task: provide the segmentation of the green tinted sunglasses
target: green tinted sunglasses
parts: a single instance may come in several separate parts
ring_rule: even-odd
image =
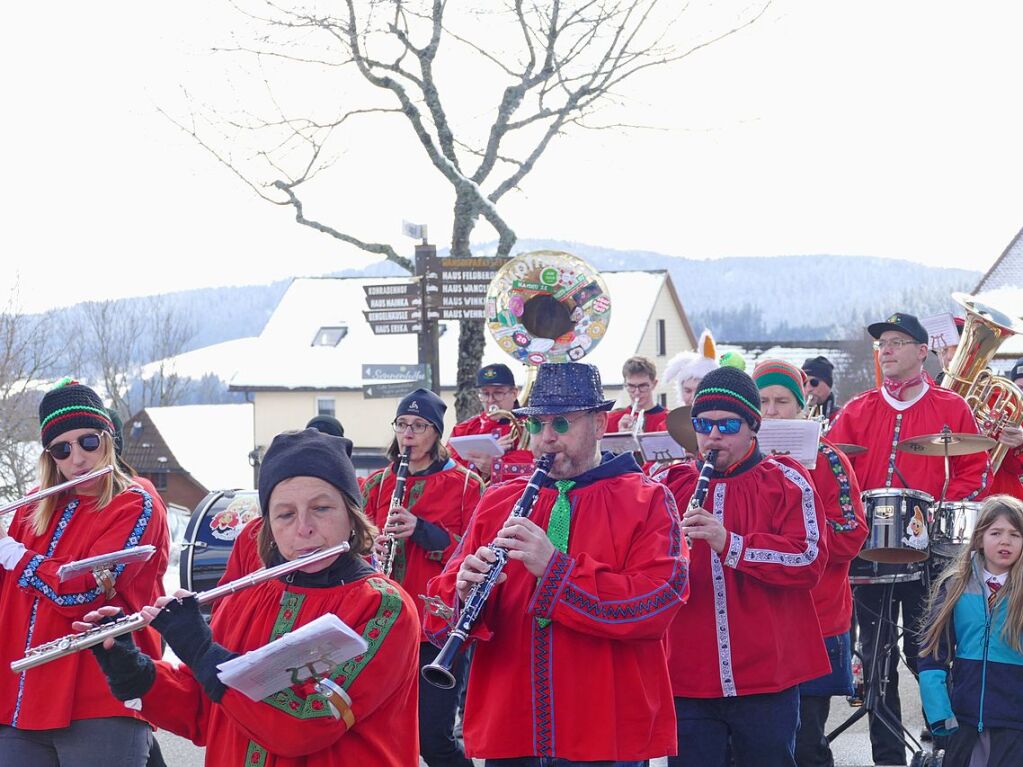
[[[525,418],[525,427],[528,433],[532,435],[538,435],[542,430],[545,423],[549,423],[555,432],[559,434],[563,434],[567,433],[571,426],[578,418],[570,420],[564,416],[559,415],[546,422],[532,416]]]

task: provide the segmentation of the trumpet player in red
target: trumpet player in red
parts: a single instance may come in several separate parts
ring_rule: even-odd
[[[658,382],[656,365],[646,357],[635,356],[628,359],[623,365],[622,371],[625,392],[630,400],[630,407],[612,410],[608,415],[608,432],[628,431],[635,430],[643,432],[665,431],[666,427],[667,409],[655,402],[655,394]]]
[[[454,461],[441,443],[446,405],[437,395],[427,389],[418,389],[400,401],[392,424],[395,435],[387,452],[392,465],[372,474],[362,488],[366,512],[382,532],[377,536],[375,552],[385,572],[412,596],[421,617],[425,606],[419,595],[426,593],[428,580],[439,574],[455,549],[481,496],[483,483],[478,476]],[[443,690],[427,685],[419,685],[419,713],[420,753],[430,767],[471,767],[453,735],[458,688]],[[420,666],[432,663],[438,650],[422,636],[418,653]],[[394,497],[401,458],[406,453],[408,469],[401,497]]]
[[[5,625],[0,633],[1,656],[9,661],[22,656],[28,648],[70,634],[73,622],[90,609],[107,604],[133,611],[163,595],[162,578],[167,566],[169,540],[166,511],[160,498],[132,480],[117,464],[111,419],[95,390],[67,378],[43,396],[38,410],[43,450],[39,460],[40,489],[46,489],[109,466],[111,472],[16,510],[7,535],[0,539],[0,611]],[[151,729],[140,712],[126,708],[108,691],[98,664],[90,654],[78,654],[17,674],[0,671],[0,765],[71,766],[145,765],[150,748]],[[156,552],[147,562],[116,566],[105,576],[82,575],[62,581],[58,572],[61,565],[139,545],[155,545]],[[160,644],[155,631],[142,632],[138,640],[148,653],[159,654]]]

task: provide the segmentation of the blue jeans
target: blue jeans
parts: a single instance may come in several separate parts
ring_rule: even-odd
[[[21,765],[38,767],[145,767],[149,753],[152,735],[149,725],[143,721],[127,717],[111,717],[71,721],[69,727],[43,730],[26,730],[0,725],[0,765]]]
[[[522,757],[518,758],[496,759],[487,759],[484,767],[647,767],[649,762],[645,760],[629,762],[615,761],[576,761],[553,757]]]
[[[675,697],[678,732],[678,756],[669,757],[669,767],[728,767],[729,743],[736,767],[797,767],[794,756],[795,738],[799,723],[799,689],[795,686],[776,693],[709,699]]]

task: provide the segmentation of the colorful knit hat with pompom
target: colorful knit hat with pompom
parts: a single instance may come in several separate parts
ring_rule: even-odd
[[[49,445],[54,439],[65,432],[77,429],[90,428],[114,434],[114,426],[100,398],[93,389],[78,382],[69,377],[65,377],[52,389],[45,394],[39,406],[39,415],[41,434],[41,441],[44,447]]]

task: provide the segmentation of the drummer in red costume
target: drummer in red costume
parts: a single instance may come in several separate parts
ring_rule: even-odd
[[[630,407],[612,410],[608,415],[608,432],[631,431],[634,427],[633,409],[642,413],[642,426],[642,432],[666,431],[667,408],[655,403],[654,396],[658,381],[656,367],[653,362],[643,356],[634,356],[625,361],[622,370],[625,391],[632,403]]]
[[[488,488],[453,559],[429,587],[437,602],[457,610],[494,560],[491,541],[508,549],[510,559],[470,636],[476,645],[470,671],[464,733],[467,755],[485,759],[487,767],[519,767],[555,764],[645,765],[647,760],[676,751],[675,729],[663,636],[686,595],[686,552],[673,499],[664,487],[641,474],[632,454],[600,454],[599,445],[613,401],[604,399],[598,369],[582,363],[541,364],[528,407],[516,411],[527,419],[534,454],[557,454],[529,517],[508,518],[527,481],[521,478]],[[442,645],[450,624],[440,616],[427,616],[427,635]]]
[[[89,387],[67,378],[44,395],[38,408],[43,450],[39,460],[40,490],[107,466],[115,466],[111,473],[16,510],[7,535],[0,537],[0,614],[4,615],[0,643],[5,664],[24,655],[27,649],[72,633],[72,622],[95,606],[111,604],[132,612],[163,594],[162,578],[167,567],[169,538],[166,511],[159,496],[137,483],[116,464],[113,424],[98,395]],[[18,674],[0,671],[0,765],[73,766],[145,765],[150,749],[151,729],[138,711],[125,708],[107,689],[102,672],[91,655],[78,653]],[[139,545],[154,545],[157,551],[147,562],[113,567],[114,582],[105,588],[89,573],[62,582],[57,572],[61,565]],[[159,653],[159,637],[148,629],[139,635],[139,641],[150,653]]]
[[[480,434],[491,434],[497,438],[497,442],[504,452],[502,463],[532,463],[532,454],[526,450],[517,450],[511,433],[513,424],[508,418],[492,418],[489,414],[495,411],[510,412],[519,406],[518,397],[519,391],[510,368],[506,365],[498,363],[485,366],[477,372],[478,397],[484,409],[481,413],[455,425],[450,436],[456,437]],[[446,447],[453,458],[485,479],[490,481],[493,458],[484,454],[460,454],[450,444]]]
[[[683,530],[692,538],[689,602],[677,615],[669,631],[669,664],[678,722],[679,755],[668,760],[672,767],[725,767],[730,741],[736,767],[792,767],[799,708],[799,684],[826,674],[830,668],[811,593],[823,574],[827,559],[825,517],[818,496],[803,470],[761,456],[755,434],[761,423],[760,398],[752,378],[736,368],[723,367],[705,375],[695,394],[692,412],[700,453],[699,461],[671,467],[657,477],[669,487],[683,512]],[[703,507],[688,508],[708,450],[718,451]]]
[[[896,444],[909,438],[940,433],[945,426],[955,433],[977,434],[977,425],[968,404],[958,394],[936,386],[922,367],[928,353],[929,334],[915,316],[897,312],[884,321],[871,324],[867,329],[874,341],[883,378],[881,387],[856,396],[842,408],[827,436],[835,443],[851,443],[868,449],[850,459],[862,489],[909,488],[940,498],[945,477],[942,458],[898,450]],[[926,591],[922,580],[894,583],[891,618],[896,621],[902,607],[903,655],[907,665],[915,675],[917,650],[915,630],[920,620]],[[946,500],[973,500],[984,493],[990,478],[985,452],[952,457]],[[890,607],[881,603],[888,585],[857,585],[854,594],[867,675],[875,652],[876,616]],[[878,764],[895,765],[906,764],[905,742],[872,713],[870,727],[874,761]],[[884,705],[892,712],[896,728],[901,717],[897,672],[898,648],[894,645]],[[872,565],[869,573],[888,576],[905,566]]]
[[[991,494],[1007,494],[1017,498],[1023,500],[1023,428],[1017,425],[1010,425],[1003,428],[999,436],[999,441],[1008,448],[1000,466],[994,476],[990,490]],[[1023,390],[1023,358],[1017,360],[1006,376]]]
[[[421,631],[412,599],[388,579],[378,575],[364,559],[371,551],[374,529],[360,509],[359,490],[345,444],[348,440],[309,429],[276,436],[264,456],[259,477],[260,504],[267,521],[260,531],[258,545],[261,558],[268,567],[348,540],[351,551],[225,597],[207,627],[195,600],[184,591],[142,609],[183,664],[178,666],[138,651],[128,634],[93,648],[116,697],[141,705],[141,713],[157,725],[206,747],[206,765],[253,765],[259,767],[347,767],[354,764],[405,767],[416,764],[418,756],[416,717],[417,662],[415,650]],[[217,665],[265,644],[328,613],[336,615],[367,641],[367,651],[326,672],[339,691],[329,701],[307,680],[257,702],[220,681]],[[107,609],[86,614],[85,621],[97,622]]]
[[[363,487],[366,513],[382,532],[395,537],[392,577],[414,598],[421,622],[427,582],[440,573],[462,536],[482,493],[482,479],[450,458],[441,442],[446,404],[432,391],[420,388],[403,398],[399,404],[393,424],[395,435],[386,453],[393,464],[371,475]],[[457,663],[452,672],[458,681],[454,689],[440,689],[430,684],[421,684],[419,690],[420,754],[429,767],[472,767],[454,737],[453,732],[462,668]],[[411,450],[403,505],[391,508],[399,456],[407,450]],[[420,667],[431,664],[439,651],[423,636],[418,651]],[[382,534],[376,540],[376,555],[383,557],[386,536]]]
[[[816,465],[809,472],[825,513],[828,553],[827,565],[820,581],[811,592],[831,664],[830,673],[800,685],[799,724],[795,754],[798,767],[830,767],[835,763],[824,731],[829,713],[831,696],[852,694],[850,631],[852,610],[852,596],[848,579],[851,560],[857,555],[867,535],[867,530],[858,482],[847,457],[825,438],[821,438]],[[781,360],[764,360],[755,367],[753,377],[759,389],[763,419],[794,419],[802,417],[807,387],[806,374],[795,366]]]

